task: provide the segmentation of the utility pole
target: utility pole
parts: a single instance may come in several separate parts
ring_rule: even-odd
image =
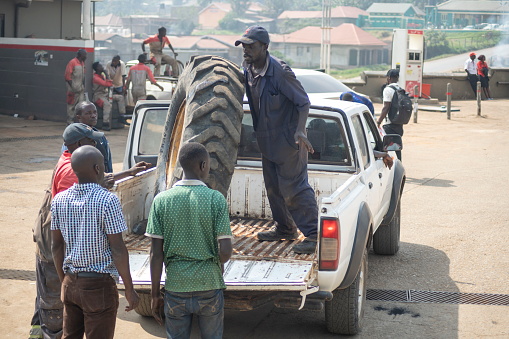
[[[331,0],[323,0],[322,5],[322,27],[321,25],[322,32],[321,47],[320,68],[325,70],[326,73],[330,73],[330,68],[331,46]]]

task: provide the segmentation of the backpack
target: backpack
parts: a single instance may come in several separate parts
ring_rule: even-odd
[[[408,93],[406,93],[404,89],[398,89],[394,86],[390,86],[395,92],[391,104],[390,110],[388,114],[391,123],[396,124],[408,124],[412,114],[413,109],[413,105]]]

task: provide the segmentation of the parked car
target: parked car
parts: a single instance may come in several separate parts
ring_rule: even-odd
[[[292,69],[296,76],[303,86],[305,91],[311,97],[327,99],[338,99],[342,92],[354,91],[339,80],[325,73],[316,70],[298,69]],[[364,97],[368,96],[355,92]]]
[[[490,23],[492,24],[488,24],[482,29],[485,30],[496,30],[499,26],[499,24],[498,24]]]

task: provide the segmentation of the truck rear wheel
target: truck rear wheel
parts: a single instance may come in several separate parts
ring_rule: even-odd
[[[383,255],[395,255],[399,251],[400,237],[400,220],[401,200],[398,200],[398,205],[396,209],[395,213],[391,221],[388,225],[380,225],[376,232],[374,233],[373,238],[373,249],[375,253]]]
[[[178,153],[181,146],[187,142],[198,142],[205,146],[211,157],[210,175],[207,183],[210,187],[219,191],[226,196],[229,187],[236,162],[238,148],[240,141],[240,135],[243,112],[244,76],[237,65],[223,58],[215,56],[199,56],[193,58],[185,68],[179,78],[168,112],[158,162],[158,188],[156,193],[169,187],[182,178],[182,170],[178,161]]]
[[[337,289],[333,291],[333,300],[325,302],[325,314],[327,329],[331,332],[336,334],[351,335],[357,334],[361,328],[361,324],[364,312],[364,307],[366,299],[366,286],[368,270],[367,253],[367,249],[365,249],[363,255],[361,266],[353,283],[348,287],[344,289]]]

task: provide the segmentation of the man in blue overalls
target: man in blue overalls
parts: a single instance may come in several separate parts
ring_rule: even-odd
[[[235,42],[236,46],[242,44],[244,56],[243,66],[246,79],[246,91],[253,118],[253,123],[259,147],[262,153],[262,162],[264,179],[273,218],[277,223],[275,228],[269,231],[257,233],[258,240],[265,241],[293,240],[298,238],[297,227],[307,239],[293,247],[295,253],[312,253],[316,250],[317,236],[318,209],[314,191],[308,183],[307,166],[308,152],[313,153],[313,148],[306,135],[306,125],[310,104],[307,94],[291,69],[286,63],[270,55],[267,50],[270,41],[268,32],[262,26],[253,26],[248,28],[243,36]]]

